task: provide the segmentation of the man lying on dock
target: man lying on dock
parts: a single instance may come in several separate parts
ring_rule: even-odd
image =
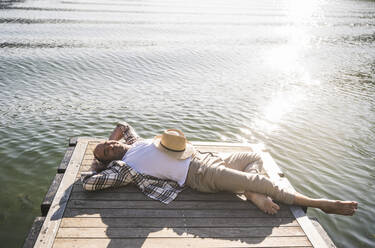
[[[140,138],[132,127],[126,123],[119,123],[110,136],[108,141],[101,142],[94,148],[94,155],[97,160],[93,165],[95,170],[81,174],[81,179],[86,190],[98,190],[111,187],[118,187],[133,183],[147,196],[167,204],[177,197],[178,193],[182,191],[186,186],[198,191],[212,193],[222,191],[227,191],[237,193],[242,193],[260,209],[264,212],[270,214],[275,214],[280,208],[273,200],[287,204],[318,208],[328,214],[353,215],[357,209],[358,203],[354,201],[345,201],[322,199],[315,199],[279,186],[273,182],[265,175],[263,167],[262,154],[258,152],[240,152],[228,154],[219,154],[208,152],[200,152],[189,142],[181,131],[176,129],[169,129],[160,135],[151,140],[147,140]]]

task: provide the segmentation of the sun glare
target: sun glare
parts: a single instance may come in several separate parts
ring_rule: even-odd
[[[306,86],[319,84],[320,82],[312,77],[308,67],[308,63],[306,59],[313,48],[311,42],[313,34],[312,30],[319,17],[320,10],[324,1],[316,0],[289,0],[285,6],[287,18],[290,25],[279,31],[281,35],[285,37],[286,43],[275,46],[265,52],[264,56],[265,60],[271,71],[280,77],[278,81],[281,87],[279,92],[275,92],[275,96],[264,107],[262,117],[255,124],[265,132],[269,133],[277,129],[285,115],[294,111],[296,107],[300,105],[302,100],[306,98]]]

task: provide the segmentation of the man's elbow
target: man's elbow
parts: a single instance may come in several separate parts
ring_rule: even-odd
[[[94,177],[96,173],[92,171],[90,172],[82,172],[81,176],[81,180],[82,184],[84,190],[89,191],[94,191],[95,189],[95,183],[94,185],[95,180],[93,180],[93,176]]]
[[[94,185],[89,182],[85,181],[87,182],[83,182],[82,186],[83,184],[83,189],[87,191],[94,191],[95,189]]]

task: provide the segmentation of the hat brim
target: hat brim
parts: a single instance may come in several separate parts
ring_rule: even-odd
[[[159,135],[154,138],[153,143],[157,149],[168,155],[173,158],[180,160],[182,160],[186,159],[190,157],[194,154],[195,150],[193,145],[192,144],[188,142],[186,143],[186,147],[184,151],[178,152],[170,150],[161,145],[161,135]]]

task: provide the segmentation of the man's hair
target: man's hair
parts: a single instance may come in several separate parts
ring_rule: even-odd
[[[93,152],[94,158],[100,162],[101,163],[105,165],[108,165],[111,161],[106,160],[98,158],[95,153],[96,149],[97,149],[98,145],[96,145]]]

